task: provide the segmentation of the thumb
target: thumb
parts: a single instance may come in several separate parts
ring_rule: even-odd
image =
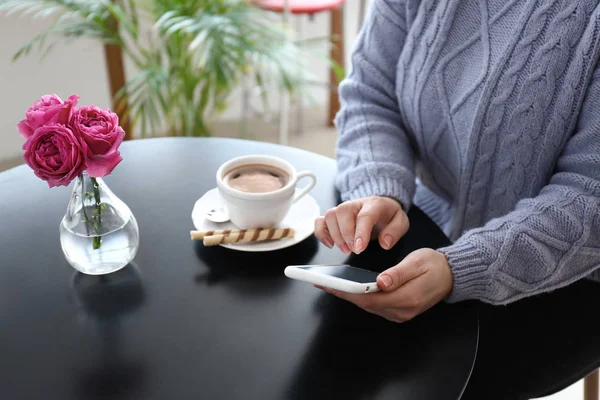
[[[418,277],[424,273],[421,262],[418,257],[412,257],[409,255],[401,262],[395,266],[388,269],[377,276],[377,284],[380,289],[387,292],[393,291],[410,281]]]

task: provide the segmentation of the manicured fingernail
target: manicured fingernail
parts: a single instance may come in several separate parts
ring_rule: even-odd
[[[331,249],[334,245],[334,243],[331,238],[327,238],[323,239],[322,243],[326,246]]]
[[[339,249],[345,254],[349,254],[352,252],[346,243],[342,243],[338,245]]]
[[[363,251],[363,241],[360,237],[355,240],[354,250],[357,254]]]
[[[383,275],[381,275],[381,280],[385,288],[390,287],[392,283],[392,280],[390,276],[385,274]]]
[[[355,250],[354,243],[352,242],[346,242],[347,247],[349,248],[351,252]]]
[[[386,246],[388,249],[392,247],[392,240],[393,240],[391,236],[389,235],[385,235],[384,238],[384,242]]]

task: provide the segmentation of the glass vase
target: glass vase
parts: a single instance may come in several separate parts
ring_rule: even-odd
[[[66,213],[60,225],[60,237],[62,250],[67,260],[72,267],[85,274],[92,275],[100,275],[112,273],[121,269],[134,259],[139,246],[139,230],[137,222],[129,207],[113,193],[101,178],[91,178],[84,172],[82,176],[76,179]]]

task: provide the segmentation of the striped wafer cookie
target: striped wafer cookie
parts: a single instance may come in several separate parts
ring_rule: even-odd
[[[284,238],[292,238],[295,234],[295,230],[292,228],[272,228],[268,229],[253,229],[232,231],[226,234],[221,234],[205,235],[203,238],[203,242],[205,246],[213,246],[221,244],[240,243],[258,242],[270,240],[276,240]]]
[[[245,229],[240,230],[238,229],[234,229],[232,230],[222,230],[200,231],[191,231],[190,233],[192,241],[193,240],[202,240],[207,236],[222,235],[226,236],[232,233],[245,233],[248,231]]]

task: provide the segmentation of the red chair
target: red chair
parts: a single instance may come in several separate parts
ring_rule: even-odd
[[[334,44],[330,52],[330,58],[339,65],[344,65],[344,57],[343,52],[344,42],[343,37],[344,33],[343,26],[343,6],[344,0],[253,0],[254,4],[263,9],[282,14],[284,24],[288,23],[292,14],[313,16],[318,13],[325,12],[331,12],[331,34],[334,39]],[[283,91],[281,100],[279,128],[279,140],[281,144],[287,144],[289,133],[289,120],[290,100],[289,93]],[[331,126],[333,119],[339,108],[339,100],[337,94],[337,90],[331,90],[329,102],[329,122]],[[298,131],[302,131],[302,101],[297,101],[298,125]],[[337,81],[334,71],[330,70],[329,87],[337,87]],[[245,92],[244,99],[244,120],[247,114],[248,102],[248,94]]]

